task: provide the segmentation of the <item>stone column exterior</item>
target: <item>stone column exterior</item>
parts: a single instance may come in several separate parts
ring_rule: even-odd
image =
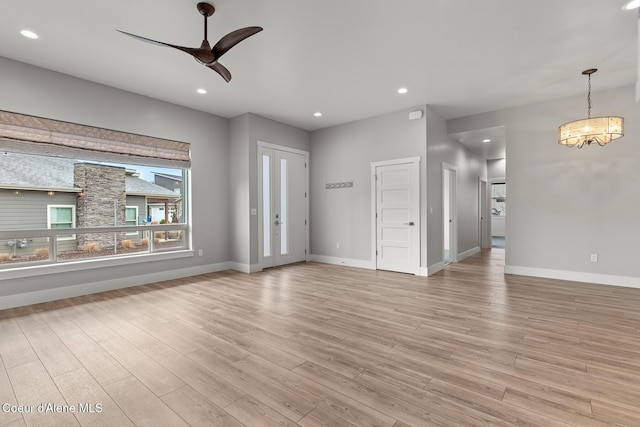
[[[76,224],[78,228],[86,227],[125,226],[125,211],[126,203],[125,180],[126,173],[124,168],[90,163],[75,163],[74,168],[74,185],[83,189],[83,195],[78,197],[76,209]],[[83,249],[85,244],[94,243],[101,249],[114,248],[114,233],[101,233],[99,234],[77,234],[77,241],[78,249]],[[119,244],[125,237],[125,233],[118,233],[117,239]],[[114,215],[115,202],[117,202],[117,208]]]

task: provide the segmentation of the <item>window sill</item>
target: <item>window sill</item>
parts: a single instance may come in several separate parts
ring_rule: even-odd
[[[177,250],[179,251],[162,252],[147,254],[141,254],[131,255],[115,258],[111,258],[71,261],[52,264],[45,264],[25,266],[0,270],[0,282],[7,280],[29,277],[53,274],[73,272],[81,270],[87,270],[112,267],[135,264],[143,262],[150,262],[193,257],[196,253],[192,250]]]

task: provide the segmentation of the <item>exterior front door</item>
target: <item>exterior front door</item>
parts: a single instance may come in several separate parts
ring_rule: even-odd
[[[304,152],[300,152],[276,149],[269,146],[260,146],[258,152],[260,185],[261,221],[260,257],[259,262],[261,268],[267,268],[306,260],[307,244],[307,157]]]

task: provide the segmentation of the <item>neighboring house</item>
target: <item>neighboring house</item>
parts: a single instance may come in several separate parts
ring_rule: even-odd
[[[154,176],[154,184],[175,192],[177,198],[176,198],[166,214],[169,219],[175,218],[180,219],[182,218],[182,205],[183,183],[183,177],[179,175],[170,174],[158,172],[152,172]],[[148,205],[150,213],[149,214],[153,221],[160,221],[156,218],[164,218],[166,210],[165,207],[153,202],[149,201]]]
[[[167,207],[175,203],[176,194],[172,191],[141,179],[135,171],[116,166],[105,165],[62,158],[3,153],[0,157],[0,229],[9,230],[48,228],[72,228],[135,225],[146,222],[149,212],[149,201]],[[59,237],[58,246],[59,251],[79,249],[88,241],[103,246],[113,245],[113,235],[97,235],[82,234]],[[44,243],[33,240],[17,239],[0,242],[0,253],[29,254],[32,249]],[[136,232],[123,234],[119,239],[139,240],[141,236]]]
[[[175,192],[176,194],[181,195],[182,193],[183,180],[182,176],[164,173],[158,172],[151,172],[154,176],[154,183],[157,185]]]

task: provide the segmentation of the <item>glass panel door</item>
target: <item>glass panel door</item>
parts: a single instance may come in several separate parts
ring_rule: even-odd
[[[260,242],[259,265],[261,269],[306,260],[307,222],[307,188],[306,155],[288,151],[264,147],[260,147],[258,153],[259,199],[260,213],[259,228]]]

